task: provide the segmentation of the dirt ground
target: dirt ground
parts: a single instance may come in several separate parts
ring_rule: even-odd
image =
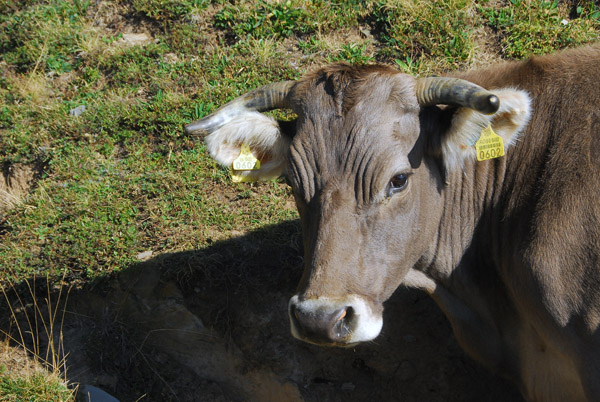
[[[26,196],[33,184],[36,173],[35,169],[32,166],[19,164],[11,164],[13,165],[0,166],[0,222],[2,218],[2,214],[20,202],[22,198]]]
[[[69,381],[100,387],[122,401],[357,401],[459,401],[498,402],[522,400],[514,386],[488,372],[465,355],[457,344],[446,319],[427,294],[401,288],[385,305],[383,333],[374,341],[351,349],[322,348],[297,341],[290,334],[286,307],[301,274],[300,230],[298,222],[289,222],[214,244],[206,249],[161,256],[142,263],[108,282],[99,283],[92,289],[70,292],[63,330]]]

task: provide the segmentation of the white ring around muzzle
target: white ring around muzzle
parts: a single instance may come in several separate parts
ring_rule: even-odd
[[[380,308],[377,312],[371,307],[367,300],[358,295],[351,295],[341,298],[331,298],[323,297],[307,299],[302,299],[298,294],[289,299],[288,310],[290,317],[291,334],[296,338],[311,343],[323,344],[325,342],[319,341],[315,341],[303,335],[301,329],[296,328],[296,321],[292,316],[293,309],[300,309],[304,311],[311,311],[316,313],[323,310],[330,311],[335,311],[341,309],[352,308],[352,321],[350,324],[350,334],[344,342],[346,344],[353,344],[372,340],[379,335],[383,324],[383,319]]]

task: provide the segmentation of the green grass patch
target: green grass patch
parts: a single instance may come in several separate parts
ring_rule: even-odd
[[[374,55],[368,53],[368,47],[367,43],[349,43],[342,45],[342,48],[338,51],[339,52],[328,59],[331,61],[343,61],[355,64],[366,64],[371,63],[375,61]]]
[[[36,402],[65,402],[74,400],[73,391],[67,388],[63,381],[59,378],[55,378],[44,372],[23,375],[22,373],[9,373],[8,369],[4,366],[0,366],[0,402],[15,402],[19,401]]]
[[[247,185],[229,183],[228,171],[214,165],[199,142],[183,134],[182,125],[204,116],[231,99],[267,82],[294,79],[320,62],[343,61],[360,64],[385,61],[408,73],[421,74],[469,66],[479,52],[476,38],[484,22],[504,49],[504,57],[515,58],[597,40],[599,11],[594,3],[581,3],[572,11],[554,3],[517,0],[495,7],[469,0],[437,1],[390,0],[337,2],[292,0],[272,2],[186,0],[177,4],[160,0],[139,0],[114,6],[120,21],[129,21],[129,31],[140,24],[149,35],[146,43],[127,45],[122,33],[97,21],[110,21],[111,15],[90,1],[12,1],[1,5],[0,30],[0,163],[5,170],[17,163],[42,166],[30,192],[15,209],[5,212],[0,219],[0,265],[14,266],[22,278],[53,270],[57,275],[67,269],[73,278],[95,278],[129,267],[141,251],[164,252],[204,246],[210,238],[226,236],[229,231],[254,228],[296,217],[286,186],[276,182]],[[86,109],[77,117],[69,112],[81,106]]]
[[[434,59],[446,69],[459,67],[468,64],[472,58],[475,45],[473,36],[474,28],[478,23],[478,16],[473,12],[475,3],[471,0],[453,0],[449,1],[433,0],[424,1],[408,0],[382,0],[377,2],[368,18],[382,45],[379,55],[388,60],[411,60]]]
[[[190,17],[195,13],[201,13],[209,4],[209,0],[186,0],[182,1],[160,0],[133,0],[132,5],[135,10],[148,18],[161,22],[176,20],[182,19],[186,17]]]
[[[61,74],[72,70],[78,66],[77,52],[79,43],[85,34],[82,30],[84,16],[89,6],[89,1],[74,0],[70,1],[57,1],[41,2],[22,9],[18,9],[0,16],[0,59],[13,66],[22,72],[34,70],[45,71],[50,71]]]
[[[290,193],[282,183],[270,182],[257,184],[252,187],[230,183],[227,171],[216,167],[200,147],[187,150],[158,152],[153,144],[133,139],[121,145],[114,145],[105,156],[101,147],[93,145],[73,147],[65,146],[55,154],[50,164],[52,175],[40,181],[37,188],[25,203],[12,212],[8,222],[9,229],[0,248],[0,260],[14,269],[20,280],[50,271],[52,277],[59,277],[66,268],[71,279],[91,279],[124,269],[136,261],[137,254],[149,250],[159,253],[198,248],[217,238],[225,231],[256,228],[265,223],[271,223],[296,217],[295,211],[284,204]]]
[[[522,59],[534,54],[545,54],[556,50],[579,45],[600,39],[600,11],[594,2],[579,2],[574,10],[570,10],[566,4],[561,4],[557,1],[510,0],[506,5],[497,8],[487,7],[481,7],[482,14],[486,17],[488,25],[496,30],[500,35],[504,56],[508,58]]]
[[[222,8],[214,17],[214,26],[225,31],[230,39],[238,40],[250,36],[257,38],[287,38],[293,36],[303,37],[317,32],[322,33],[346,27],[358,26],[360,18],[366,13],[367,2],[359,0],[344,2],[330,2],[318,0],[310,1],[301,0],[273,1],[261,0],[257,2],[244,1],[231,3]]]
[[[307,10],[290,1],[281,3],[261,0],[255,3],[248,3],[240,5],[228,5],[216,14],[214,20],[215,27],[229,31],[233,35],[238,38],[250,35],[256,38],[288,37],[294,34],[303,34],[313,32],[315,28],[315,24],[311,22]]]

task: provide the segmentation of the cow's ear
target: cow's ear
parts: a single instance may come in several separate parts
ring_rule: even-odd
[[[252,153],[260,162],[260,170],[236,171],[236,175],[242,177],[246,180],[251,181],[278,177],[285,166],[291,136],[285,134],[277,121],[270,117],[255,111],[249,111],[233,118],[224,125],[220,127],[205,138],[205,143],[210,154],[217,162],[226,167],[232,167],[233,161],[240,156],[242,145],[247,145]]]
[[[492,130],[503,139],[505,151],[516,142],[519,134],[528,123],[531,111],[530,98],[526,92],[513,89],[501,89],[491,91],[500,99],[500,107],[496,113],[487,115],[465,107],[460,107],[452,113],[443,113],[450,121],[439,122],[445,128],[436,141],[432,141],[432,152],[442,157],[447,171],[460,168],[464,165],[465,160],[476,158],[475,144],[480,137],[482,132],[486,127],[491,126]]]

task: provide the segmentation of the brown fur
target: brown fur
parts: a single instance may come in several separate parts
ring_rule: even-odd
[[[341,297],[347,293],[361,295],[379,306],[402,282],[428,289],[449,318],[461,344],[473,357],[520,384],[529,400],[600,400],[600,195],[600,47],[596,46],[492,67],[479,71],[456,74],[490,90],[509,87],[526,90],[534,101],[531,122],[504,159],[482,162],[465,161],[464,170],[444,171],[438,144],[455,110],[434,108],[416,111],[412,81],[385,67],[331,66],[307,76],[295,86],[292,98],[299,118],[290,150],[287,174],[293,187],[302,219],[305,240],[306,270],[298,291],[302,298]],[[411,171],[410,189],[387,200],[381,193],[397,169]],[[534,361],[559,365],[554,378]]]

